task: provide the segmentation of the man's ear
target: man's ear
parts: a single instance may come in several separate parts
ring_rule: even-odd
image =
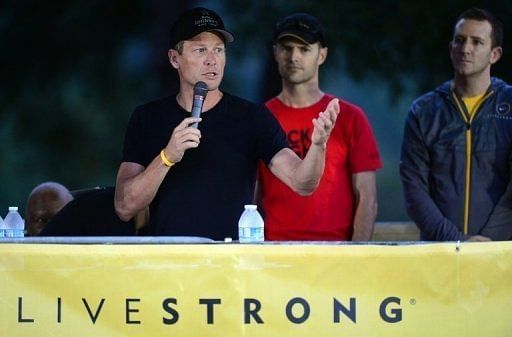
[[[502,47],[498,47],[500,46],[496,47],[491,50],[490,63],[491,65],[496,63],[501,57],[503,52]]]
[[[178,69],[179,69],[179,64],[178,55],[179,55],[177,51],[173,49],[169,49],[168,51],[168,55],[169,61],[173,68]]]
[[[319,54],[318,65],[322,65],[325,61],[327,57],[328,53],[328,48],[326,47],[322,47],[320,44]]]

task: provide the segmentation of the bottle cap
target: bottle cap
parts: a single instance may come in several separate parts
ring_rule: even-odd
[[[247,210],[255,210],[257,209],[257,205],[249,204],[248,205],[244,205],[244,208]]]
[[[7,209],[10,211],[18,211],[18,207],[16,206],[11,206]]]

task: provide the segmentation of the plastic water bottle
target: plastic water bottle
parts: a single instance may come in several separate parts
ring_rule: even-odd
[[[24,229],[25,225],[24,221],[18,211],[18,207],[9,206],[9,211],[4,220],[5,237],[9,237],[16,238],[24,237]]]
[[[4,222],[1,216],[0,217],[0,238],[4,238],[5,237],[5,233]]]
[[[244,208],[245,209],[241,216],[239,220],[239,242],[264,242],[264,223],[262,218],[258,211],[256,205],[245,205]]]

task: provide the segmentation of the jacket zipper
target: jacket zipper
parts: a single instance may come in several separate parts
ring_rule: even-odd
[[[483,102],[495,92],[488,89],[485,95],[479,100],[474,108],[473,114],[469,113],[463,100],[452,89],[452,95],[459,111],[466,125],[465,140],[466,138],[466,154],[465,177],[464,202],[463,233],[464,235],[468,234],[469,219],[470,213],[471,185],[471,175],[472,141],[472,131],[471,129],[472,123],[478,113]]]

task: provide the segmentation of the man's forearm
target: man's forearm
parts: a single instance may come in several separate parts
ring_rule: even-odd
[[[354,218],[354,228],[353,230],[352,241],[370,241],[372,237],[374,229],[374,225],[376,217],[377,211],[377,202],[360,202],[356,210]]]
[[[154,198],[159,188],[169,169],[161,160],[158,155],[146,169],[136,174],[130,171],[130,167],[126,168],[125,164],[132,165],[134,163],[123,163],[118,174],[118,180],[116,184],[115,201],[115,208],[118,215],[122,220],[127,221],[149,205]]]
[[[371,240],[373,232],[375,219],[377,214],[377,201],[376,176],[374,171],[365,171],[352,174],[352,185],[356,207],[353,223],[353,230],[352,241],[367,241]]]
[[[295,185],[295,190],[299,191],[299,194],[310,195],[318,186],[324,170],[325,164],[325,145],[315,145],[313,144],[304,158],[297,167],[294,173],[293,181]]]
[[[297,193],[301,195],[309,195],[318,187],[324,169],[326,145],[339,113],[339,103],[338,99],[333,99],[328,104],[325,111],[319,113],[318,117],[312,121],[314,127],[311,139],[311,145],[303,161],[289,148],[281,149],[272,159],[269,165],[269,169],[284,183]]]

